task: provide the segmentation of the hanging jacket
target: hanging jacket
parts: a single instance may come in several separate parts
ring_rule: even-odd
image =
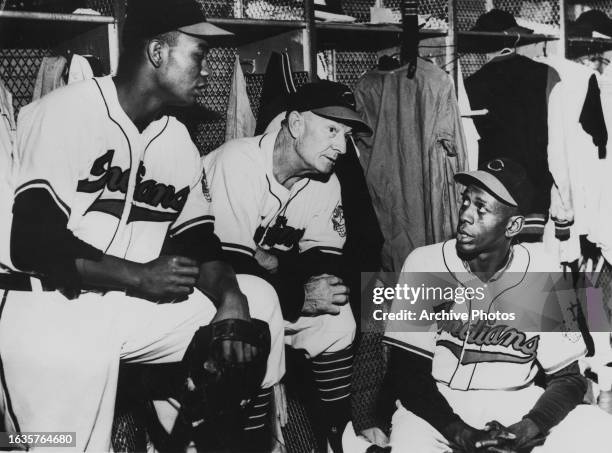
[[[467,170],[467,155],[460,114],[452,81],[446,73],[428,61],[419,60],[414,78],[408,79],[406,66],[390,71],[375,70],[366,74],[359,80],[355,89],[357,108],[367,123],[373,127],[375,133],[370,137],[361,139],[357,144],[361,153],[360,160],[364,170],[368,187],[385,242],[382,253],[382,267],[384,271],[399,272],[406,257],[415,248],[449,239],[453,236],[457,225],[461,188],[453,180],[454,173]]]
[[[524,167],[534,187],[535,195],[532,201],[532,213],[526,216],[524,234],[542,235],[548,215],[553,178],[549,170],[548,161],[548,93],[560,79],[557,73],[549,66],[516,54],[512,54],[495,58],[464,81],[472,109],[486,109],[490,112],[484,116],[475,117],[474,122],[480,136],[479,147],[479,164],[498,157],[505,157],[513,159]]]
[[[232,84],[228,104],[226,125],[225,142],[236,138],[253,137],[255,130],[255,118],[252,112],[247,92],[244,76],[238,55],[236,55],[232,79]]]

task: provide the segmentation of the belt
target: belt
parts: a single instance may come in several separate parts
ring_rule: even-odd
[[[22,273],[7,273],[5,274],[0,274],[0,290],[29,291],[33,291],[32,280],[33,279],[39,280],[43,291],[52,291],[56,289],[53,286],[43,279],[39,279],[28,274]]]

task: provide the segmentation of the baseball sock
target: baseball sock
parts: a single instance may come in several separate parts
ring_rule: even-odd
[[[324,425],[327,431],[328,440],[334,452],[341,452],[341,437],[345,426],[350,418],[350,408],[351,384],[353,369],[353,348],[350,346],[342,350],[328,353],[323,353],[311,359],[312,367],[315,383],[319,396],[322,416]]]
[[[258,394],[250,401],[245,410],[245,422],[243,430],[244,436],[244,451],[255,452],[262,452],[270,450],[271,440],[271,417],[270,412],[271,408],[272,388],[266,388],[260,390]]]

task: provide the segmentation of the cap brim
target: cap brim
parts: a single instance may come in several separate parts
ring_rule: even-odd
[[[369,125],[360,117],[358,113],[346,107],[336,106],[330,106],[328,107],[323,107],[311,110],[311,112],[323,117],[349,125],[355,133],[359,133],[371,135],[373,132]]]
[[[505,33],[510,33],[529,34],[533,34],[534,30],[525,27],[519,26],[518,25],[509,28],[503,31]]]
[[[231,32],[230,32],[208,22],[202,22],[182,27],[179,28],[179,31],[192,35],[196,36],[217,37],[227,37],[235,35]]]
[[[455,174],[454,178],[456,182],[467,186],[473,183],[478,183],[497,197],[506,203],[510,205],[518,207],[518,203],[499,180],[490,173],[481,170],[477,170],[472,172],[463,172]]]

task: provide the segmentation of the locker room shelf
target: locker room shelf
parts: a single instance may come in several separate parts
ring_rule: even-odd
[[[115,22],[114,17],[109,16],[78,14],[65,14],[55,13],[35,12],[13,11],[8,11],[0,11],[0,20],[13,19],[17,20],[30,21],[59,22],[65,23],[67,22],[93,24],[111,24]]]
[[[491,52],[506,47],[510,48],[533,44],[540,42],[558,40],[560,36],[540,34],[522,34],[517,38],[517,33],[490,32],[468,31],[458,31],[458,40],[459,52]]]
[[[250,19],[214,18],[209,18],[208,21],[218,26],[236,34],[236,36],[223,39],[223,42],[231,45],[239,45],[264,39],[287,32],[306,29],[306,22],[302,21],[268,20]]]
[[[52,48],[62,42],[71,41],[80,37],[85,40],[89,39],[84,36],[112,26],[116,23],[114,17],[110,16],[67,14],[39,12],[8,11],[0,11],[0,43],[3,48]]]
[[[388,24],[390,25],[355,23],[331,23],[321,22],[316,24],[319,48],[324,48],[331,47],[346,50],[368,50],[383,49],[399,45],[402,28],[397,25]],[[428,29],[423,29],[418,33],[421,39],[446,36],[447,32],[444,30]],[[351,33],[349,41],[347,38],[347,33]]]
[[[612,50],[612,39],[604,38],[580,37],[568,37],[567,54],[568,58],[572,59],[594,54],[606,52]]]

